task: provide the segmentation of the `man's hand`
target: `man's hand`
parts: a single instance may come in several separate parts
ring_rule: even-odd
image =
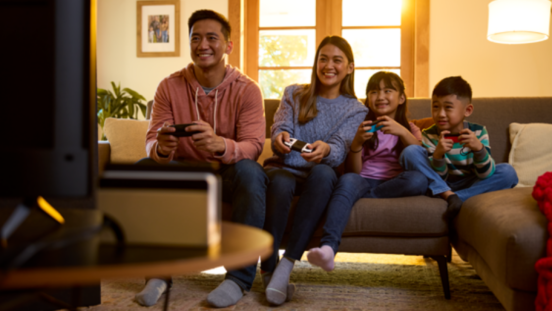
[[[445,153],[449,152],[452,148],[454,143],[453,140],[449,139],[445,139],[445,135],[450,133],[450,131],[441,131],[439,139],[438,144],[433,155],[433,158],[439,160],[443,158]]]
[[[285,142],[289,142],[290,140],[290,136],[288,132],[283,131],[277,135],[274,142],[274,146],[277,152],[284,154],[287,154],[291,152],[290,148],[283,143]]]
[[[157,153],[161,156],[168,157],[171,152],[177,149],[178,142],[178,138],[174,136],[168,134],[176,131],[176,129],[170,126],[169,122],[164,122],[163,126],[157,130],[157,143],[158,141],[157,149]]]
[[[215,154],[223,154],[226,150],[226,146],[223,138],[215,134],[213,129],[210,124],[204,121],[194,121],[195,124],[187,127],[185,131],[192,132],[197,131],[202,132],[190,136],[192,140],[194,145],[197,149],[209,152]]]
[[[469,148],[473,151],[475,152],[479,151],[484,147],[480,140],[477,138],[474,132],[467,128],[464,129],[460,131],[459,141],[464,147],[468,147]]]
[[[307,145],[308,147],[309,148],[313,150],[312,153],[301,153],[301,155],[307,162],[311,162],[320,163],[322,159],[328,155],[330,154],[331,148],[328,144],[322,141],[319,140],[315,142]]]

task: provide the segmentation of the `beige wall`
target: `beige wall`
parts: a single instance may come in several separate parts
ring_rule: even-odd
[[[137,58],[136,53],[136,0],[98,0],[98,26],[97,45],[98,87],[111,89],[110,82],[120,83],[122,87],[128,87],[142,94],[147,100],[151,100],[160,81],[165,77],[182,68],[191,62],[189,47],[187,20],[192,13],[199,9],[211,9],[221,13],[226,16],[228,11],[228,0],[180,0],[181,14],[181,40],[180,57],[155,57]]]
[[[454,75],[461,75],[471,84],[475,97],[524,96],[552,96],[552,39],[537,43],[518,45],[509,45],[493,43],[487,40],[488,5],[491,0],[432,0],[430,14],[430,67],[429,84],[431,88],[443,78]]]
[[[543,42],[523,45],[506,45],[489,42],[486,38],[489,0],[432,0],[431,4],[430,17],[430,69],[429,84],[431,89],[441,78],[453,75],[461,75],[472,84],[475,97],[518,96],[552,96],[552,39]],[[149,100],[153,98],[157,85],[163,78],[185,66],[190,62],[187,34],[187,19],[193,11],[203,8],[213,9],[225,15],[228,11],[228,0],[181,0],[181,57],[143,58],[136,58],[136,0],[98,0],[98,41],[97,45],[98,65],[98,88],[111,88],[110,81],[120,82],[122,86],[136,90]]]

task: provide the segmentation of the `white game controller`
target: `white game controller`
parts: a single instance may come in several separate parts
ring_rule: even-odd
[[[284,144],[290,148],[292,150],[294,150],[303,153],[303,152],[308,153],[312,153],[312,149],[310,149],[307,147],[308,143],[298,140],[294,138],[290,138],[290,141],[288,142],[284,141]]]

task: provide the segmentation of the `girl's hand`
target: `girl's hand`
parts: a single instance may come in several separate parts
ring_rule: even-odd
[[[370,130],[372,121],[363,121],[359,126],[357,130],[357,132],[354,138],[351,146],[350,149],[354,151],[360,150],[363,146],[364,142],[370,139],[374,134],[375,133],[365,132],[369,130]]]
[[[476,152],[481,150],[484,147],[480,140],[477,138],[474,132],[467,128],[460,131],[459,142],[465,147],[467,147]]]
[[[320,163],[322,159],[328,155],[330,154],[331,148],[328,144],[322,141],[319,140],[311,144],[308,144],[308,148],[313,149],[312,153],[301,153],[301,155],[307,162],[311,162]]]
[[[379,125],[377,126],[384,126],[380,129],[383,133],[387,134],[391,134],[399,137],[404,136],[405,132],[405,131],[409,131],[407,129],[393,119],[388,116],[382,116],[377,118],[379,120],[383,120],[377,124]]]
[[[274,143],[274,147],[276,151],[283,154],[287,154],[291,152],[290,148],[284,144],[284,141],[287,142],[291,141],[290,140],[290,136],[288,132],[283,131],[277,135],[275,140]]]
[[[433,155],[434,158],[439,160],[443,158],[445,153],[449,152],[452,148],[454,143],[453,140],[449,139],[445,139],[445,135],[450,133],[450,131],[441,131],[439,139],[438,144]]]

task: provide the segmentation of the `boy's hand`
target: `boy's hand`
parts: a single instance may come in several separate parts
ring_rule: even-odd
[[[464,147],[468,147],[469,148],[473,151],[475,152],[479,151],[484,147],[480,140],[477,138],[474,132],[467,128],[460,131],[459,141]]]
[[[450,139],[445,139],[445,135],[450,133],[450,131],[441,131],[439,139],[438,144],[433,155],[433,158],[438,160],[443,158],[445,154],[451,150],[453,146],[454,142]]]
[[[308,148],[313,150],[312,153],[301,153],[301,155],[307,162],[311,162],[320,163],[322,159],[328,155],[330,154],[331,148],[328,144],[322,141],[319,140],[311,144],[307,144]]]
[[[290,140],[290,136],[288,132],[284,131],[277,135],[274,144],[275,150],[283,154],[287,154],[291,152],[291,150],[288,146],[284,145],[284,141],[287,142],[291,141]]]
[[[357,132],[354,138],[351,146],[350,149],[355,151],[360,150],[363,146],[364,142],[370,139],[374,134],[374,133],[367,132],[365,131],[370,130],[372,121],[363,121],[359,126],[357,130]]]

